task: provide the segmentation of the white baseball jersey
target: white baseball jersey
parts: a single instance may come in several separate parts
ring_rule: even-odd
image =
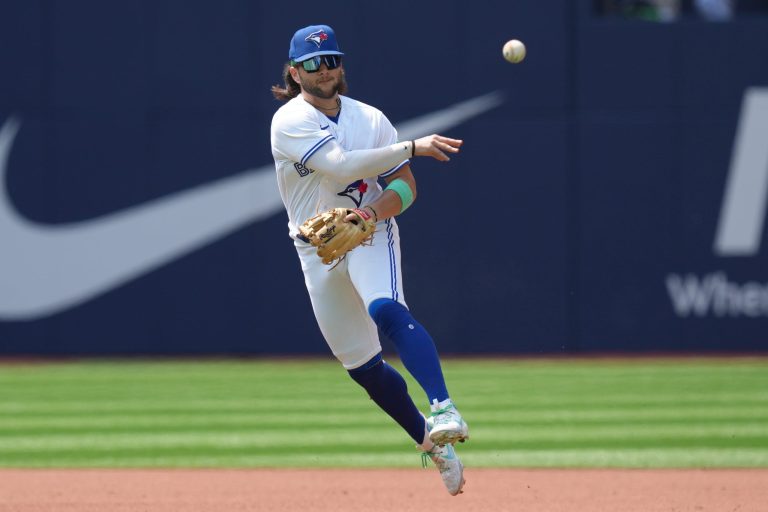
[[[298,226],[317,213],[335,207],[362,207],[377,198],[382,192],[376,177],[390,175],[409,162],[411,144],[397,144],[397,132],[380,110],[346,97],[341,97],[341,112],[336,123],[298,96],[280,108],[273,117],[271,139],[280,192],[289,217],[289,233],[293,237],[318,325],[331,350],[347,369],[357,368],[382,351],[377,329],[367,310],[371,302],[380,298],[389,298],[406,306],[402,288],[399,230],[394,218],[378,221],[372,244],[357,247],[332,269],[322,263],[313,246],[297,238]]]
[[[365,158],[355,162],[356,169],[349,172],[340,171],[333,163],[320,164],[321,154],[324,158],[330,146],[338,145],[342,151],[365,150],[389,146],[397,142],[397,132],[387,118],[378,109],[341,95],[341,110],[337,124],[308,103],[299,95],[281,107],[273,117],[271,133],[272,154],[275,160],[279,190],[289,216],[289,232],[292,237],[297,236],[299,226],[307,219],[320,212],[335,207],[359,208],[376,199],[382,193],[375,177],[392,174],[408,162],[407,153],[403,152],[375,161]],[[318,161],[318,165],[313,167],[313,158]]]

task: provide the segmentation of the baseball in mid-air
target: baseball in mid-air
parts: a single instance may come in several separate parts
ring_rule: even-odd
[[[503,55],[505,59],[511,63],[520,63],[525,58],[526,54],[526,47],[521,41],[516,39],[513,39],[506,42],[503,47]]]

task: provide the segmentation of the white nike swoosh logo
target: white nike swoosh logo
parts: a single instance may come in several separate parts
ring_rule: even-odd
[[[35,223],[21,216],[13,205],[4,184],[10,152],[21,123],[15,118],[8,118],[0,131],[0,232],[2,236],[0,255],[0,320],[11,321],[39,319],[77,306],[215,241],[251,223],[271,216],[283,210],[272,164],[186,190],[86,221],[57,225]],[[496,91],[398,125],[400,139],[408,140],[454,127],[501,104],[504,98]]]

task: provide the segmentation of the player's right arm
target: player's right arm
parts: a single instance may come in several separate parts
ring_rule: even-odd
[[[317,150],[307,160],[305,165],[310,168],[333,177],[341,182],[374,177],[386,172],[399,164],[404,160],[413,156],[430,156],[440,161],[446,161],[451,160],[446,153],[457,153],[463,141],[435,134],[412,141],[399,142],[385,147],[372,149],[345,151],[333,138]]]
[[[412,156],[430,156],[440,161],[446,161],[450,159],[446,153],[458,153],[463,141],[434,134],[412,141],[399,142],[379,148],[360,150],[345,151],[331,134],[318,124],[317,120],[308,115],[301,117],[283,115],[273,118],[272,131],[273,148],[285,157],[313,170],[330,176],[340,182],[346,182],[378,176],[397,166]]]

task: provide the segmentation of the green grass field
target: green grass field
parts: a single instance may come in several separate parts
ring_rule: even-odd
[[[92,361],[43,364],[0,364],[0,467],[419,467],[420,459],[411,440],[369,400],[338,364],[330,361],[233,360],[229,361]],[[572,360],[444,360],[444,370],[453,396],[470,426],[472,439],[458,448],[466,464],[475,467],[768,467],[768,359]],[[423,410],[427,409],[425,396],[408,375],[409,390]]]

